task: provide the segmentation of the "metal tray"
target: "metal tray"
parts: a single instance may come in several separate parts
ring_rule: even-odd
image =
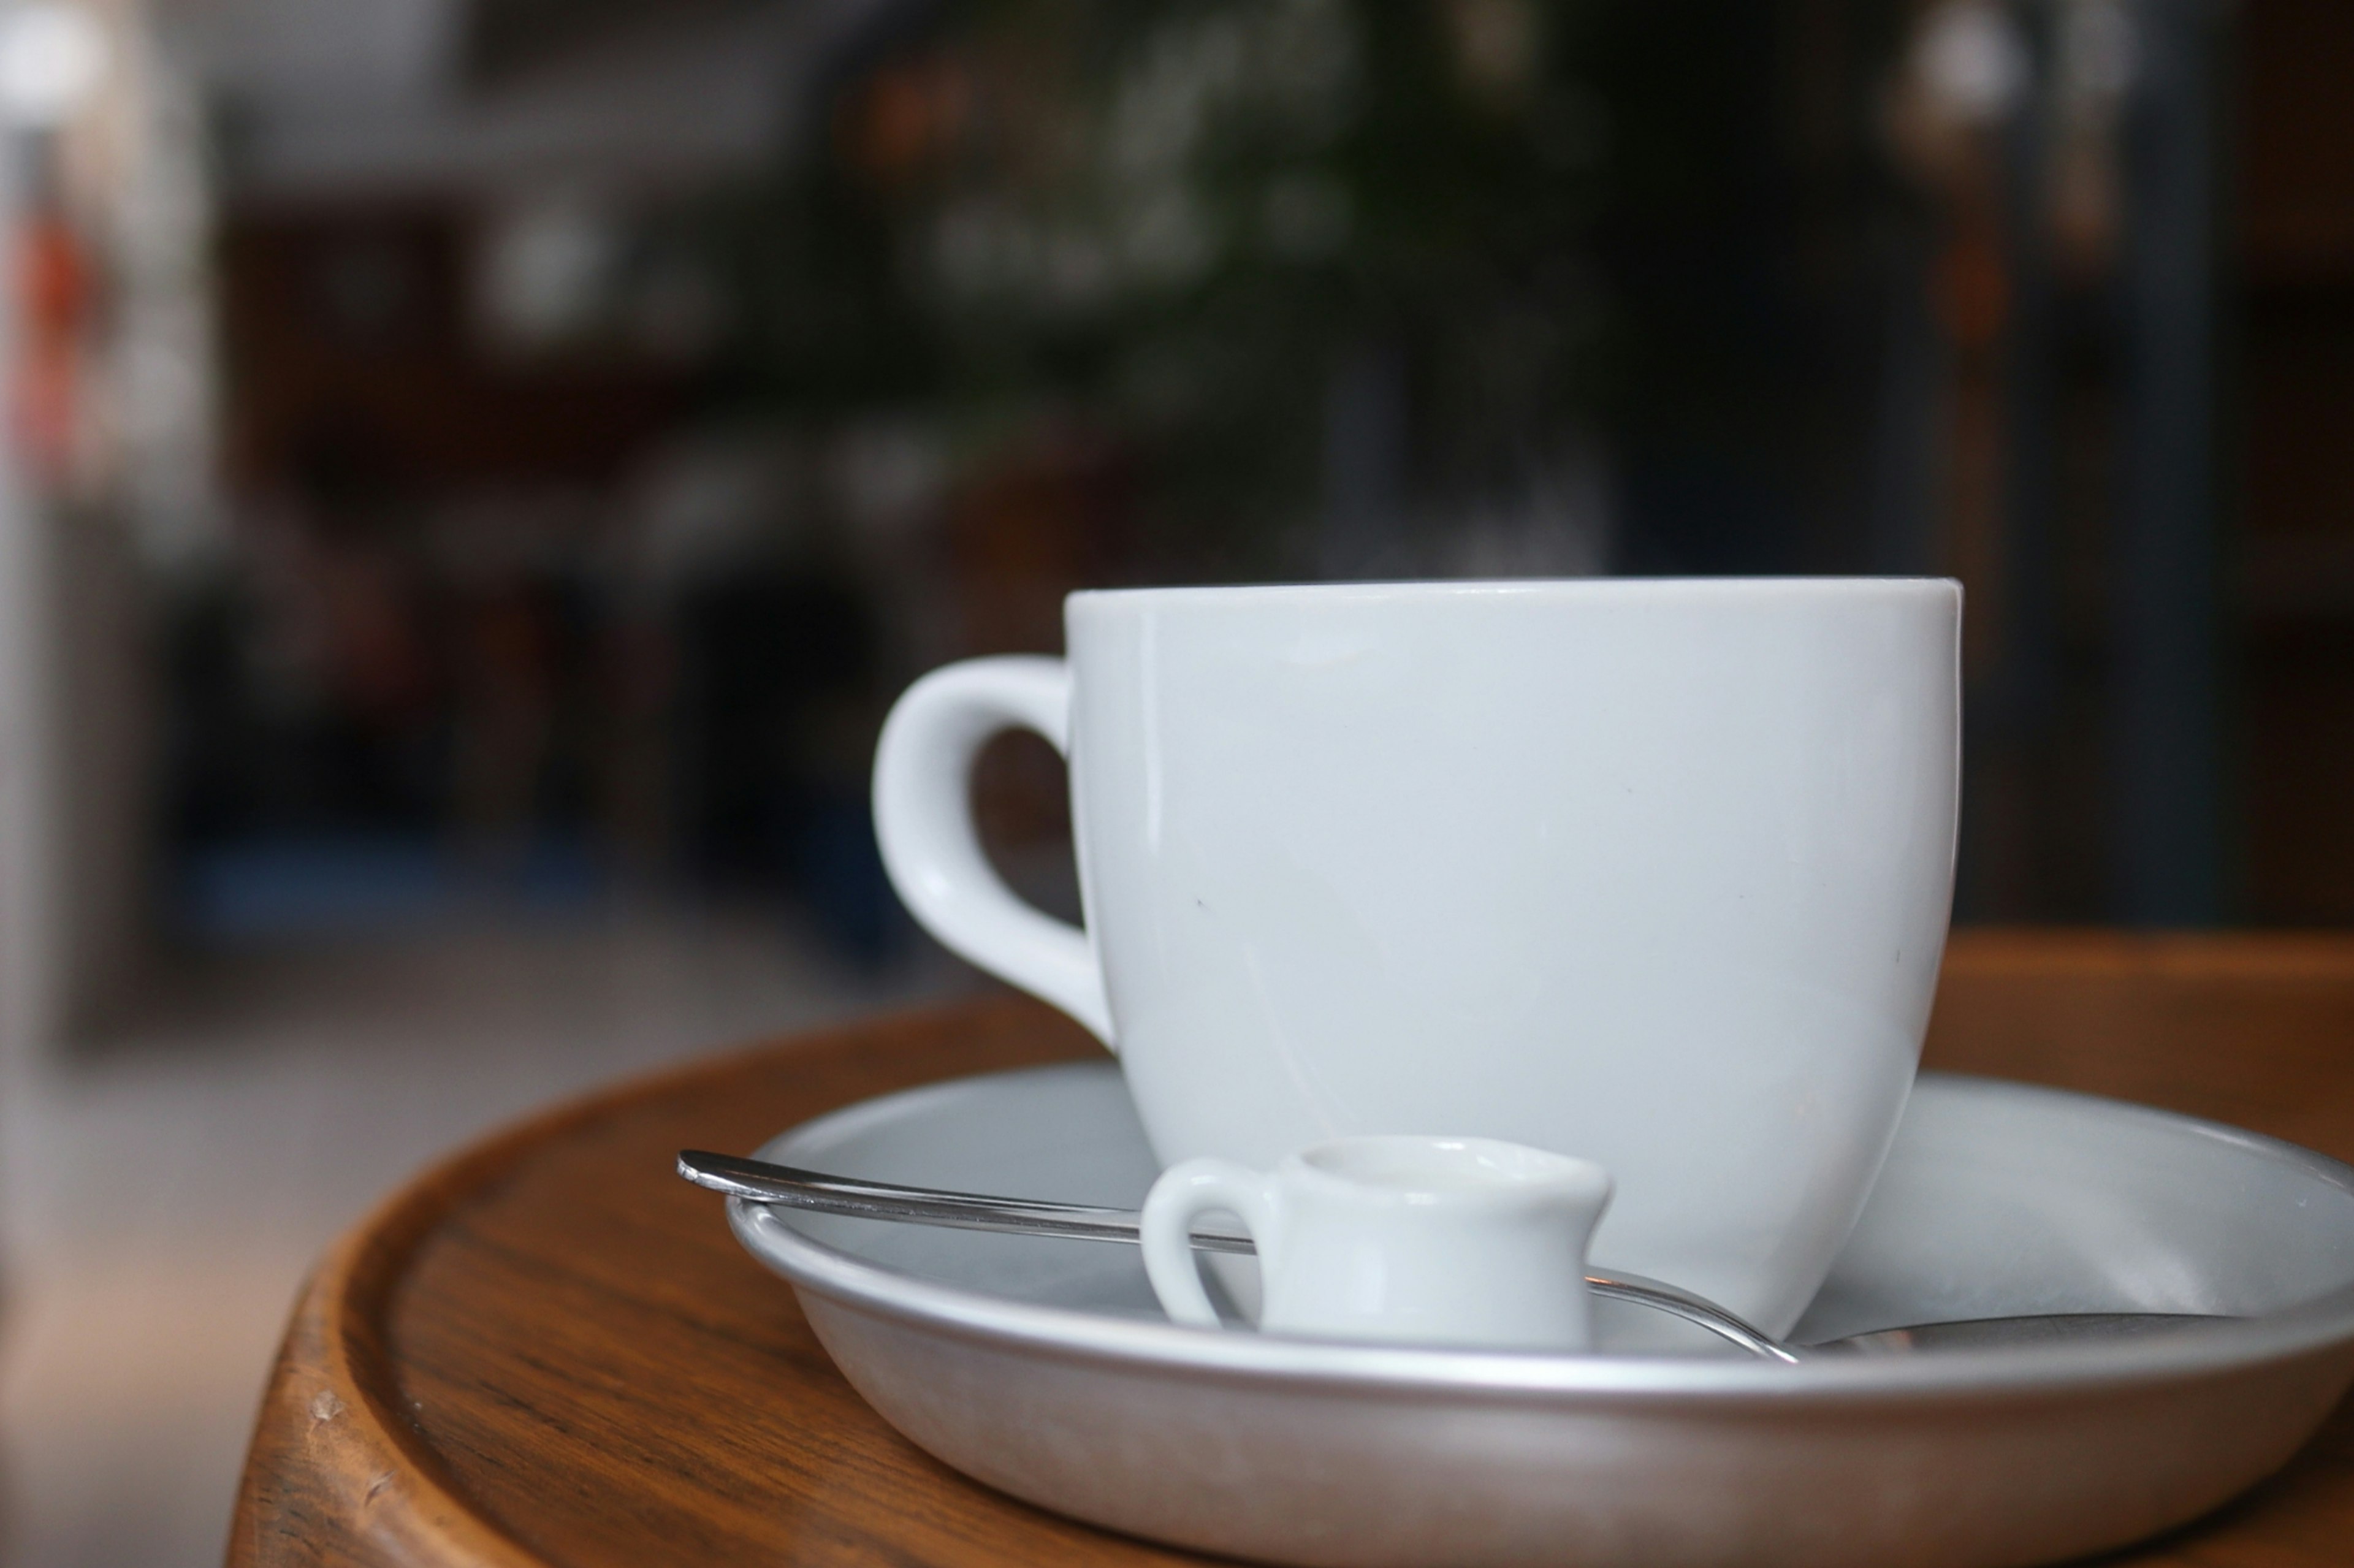
[[[729,1205],[744,1245],[795,1285],[811,1323],[851,1382],[900,1432],[949,1464],[1017,1498],[1123,1531],[1236,1557],[1299,1564],[1792,1564],[1811,1568],[2027,1564],[2114,1547],[2197,1516],[2281,1466],[2354,1381],[2354,1170],[2292,1145],[2145,1107],[2002,1082],[1924,1074],[1869,1207],[1796,1337],[1820,1338],[1911,1322],[2042,1310],[2226,1313],[2240,1320],[2109,1342],[1770,1364],[1658,1339],[1663,1320],[1628,1307],[1602,1319],[1603,1355],[1571,1357],[1385,1349],[1181,1329],[1161,1318],[1130,1248],[937,1230]],[[872,1178],[1125,1206],[1140,1202],[1156,1170],[1112,1062],[975,1076],[872,1100],[797,1128],[766,1146],[767,1158]]]

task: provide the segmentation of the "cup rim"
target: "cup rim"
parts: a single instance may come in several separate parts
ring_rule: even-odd
[[[1469,600],[1547,601],[1729,599],[1752,602],[1807,599],[1958,598],[1963,585],[1951,576],[1847,576],[1612,577],[1495,579],[1408,579],[1355,582],[1278,582],[1225,585],[1180,585],[1077,589],[1066,597],[1066,614],[1130,607],[1242,608],[1247,606],[1281,606],[1309,602],[1362,605]]]

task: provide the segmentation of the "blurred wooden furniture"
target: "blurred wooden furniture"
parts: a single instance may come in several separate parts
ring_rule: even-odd
[[[2236,729],[2245,906],[2261,920],[2340,925],[2354,918],[2354,466],[2345,458],[2354,421],[2354,100],[2343,89],[2354,63],[2354,10],[2338,0],[2253,0],[2233,9],[2237,120],[2227,139],[2237,185],[2227,202],[2238,234],[2221,313],[2231,340],[2230,435],[2222,453],[2234,501],[2223,527],[2236,602],[2228,620]]]
[[[627,1086],[557,1110],[461,1154],[395,1197],[322,1265],[298,1309],[264,1399],[228,1549],[233,1568],[304,1564],[470,1568],[853,1563],[1021,1565],[1192,1561],[1019,1505],[963,1479],[897,1437],[842,1380],[804,1324],[790,1290],[737,1251],[712,1200],[670,1173],[678,1147],[748,1148],[788,1125],[858,1098],[946,1076],[1087,1054],[1095,1047],[1076,1027],[1028,1001],[996,999],[809,1036]],[[1934,1066],[2027,1078],[2137,1099],[2253,1127],[2354,1160],[2354,938],[1976,932],[1952,942],[1927,1058]],[[2200,1524],[2104,1563],[2208,1568],[2325,1568],[2354,1560],[2354,1406],[2348,1407],[2279,1477]]]

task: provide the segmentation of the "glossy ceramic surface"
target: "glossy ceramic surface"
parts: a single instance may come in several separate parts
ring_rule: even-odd
[[[1266,1170],[1299,1148],[1350,1133],[1433,1133],[1498,1138],[1596,1160],[1618,1182],[1596,1245],[1623,1268],[1682,1283],[1778,1334],[1811,1298],[1870,1186],[1910,1086],[1936,973],[1950,894],[1956,784],[1959,588],[1942,580],[1635,580],[1161,590],[1074,595],[1066,611],[1070,660],[983,660],[928,675],[894,710],[877,755],[875,805],[886,864],[909,907],[949,947],[1069,1011],[1116,1048],[1152,1147],[1165,1164],[1206,1154]],[[1032,726],[1068,751],[1087,931],[1059,925],[1013,899],[974,844],[966,801],[969,761],[991,733]]]
[[[1141,1210],[1139,1239],[1149,1281],[1173,1321],[1215,1330],[1222,1322],[1201,1278],[1192,1234],[1197,1218],[1217,1213],[1237,1216],[1255,1242],[1263,1304],[1255,1320],[1262,1331],[1349,1340],[1574,1351],[1592,1348],[1585,1249],[1612,1192],[1609,1175],[1592,1162],[1494,1140],[1373,1134],[1313,1145],[1266,1173],[1206,1157],[1172,1167],[1156,1181]]]
[[[1243,1557],[1309,1564],[1787,1564],[1797,1568],[1980,1568],[2051,1561],[2122,1543],[2197,1516],[2278,1467],[2354,1378],[2354,1171],[2279,1142],[2140,1107],[2006,1083],[1923,1076],[1869,1206],[1798,1331],[1811,1340],[1903,1322],[2037,1312],[2124,1310],[2225,1313],[2247,1320],[2108,1343],[1767,1364],[1741,1356],[1555,1356],[1353,1346],[1179,1328],[1163,1321],[1133,1247],[938,1230],[729,1205],[738,1238],[797,1287],[809,1319],[854,1384],[899,1430],[950,1465],[1015,1496],[1125,1531]],[[874,1179],[1127,1206],[1141,1201],[1158,1168],[1110,1063],[981,1076],[886,1097],[810,1123],[768,1145],[766,1157]],[[1606,1349],[1657,1316],[1601,1301],[1595,1320]]]

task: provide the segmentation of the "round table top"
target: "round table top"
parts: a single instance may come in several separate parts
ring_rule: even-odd
[[[618,1088],[546,1114],[461,1153],[393,1197],[322,1263],[296,1312],[263,1400],[228,1550],[231,1565],[351,1563],[369,1568],[661,1568],[672,1564],[1054,1564],[1193,1561],[1183,1554],[1108,1534],[1000,1496],[940,1466],[882,1423],[840,1376],[803,1320],[791,1290],[737,1248],[716,1198],[676,1179],[671,1162],[680,1147],[749,1150],[787,1126],[861,1098],[948,1076],[1082,1056],[1097,1048],[1074,1024],[1030,1001],[999,998],[809,1035]],[[1992,935],[1957,938],[1948,955],[1929,1064],[2052,1082],[2234,1121],[2354,1160],[2354,939]],[[2280,1476],[2202,1522],[2105,1563],[2234,1568],[2320,1568],[2354,1560],[2354,1406],[2348,1406]]]

